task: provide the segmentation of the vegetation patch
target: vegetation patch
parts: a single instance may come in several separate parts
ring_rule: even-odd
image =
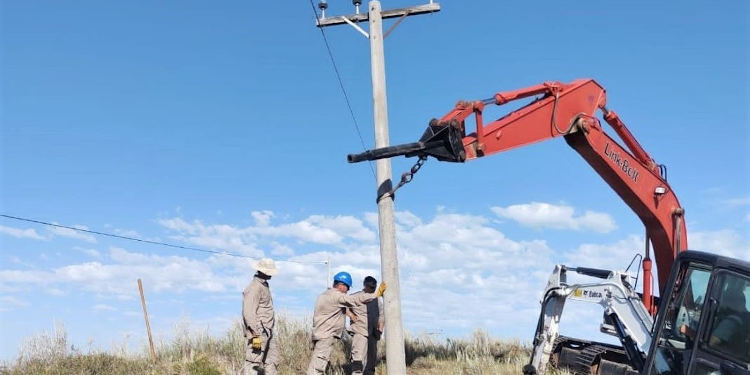
[[[14,361],[0,365],[0,375],[92,375],[96,374],[123,375],[141,374],[146,375],[240,375],[244,364],[245,340],[239,322],[222,336],[214,337],[205,332],[192,330],[187,324],[177,327],[170,341],[156,343],[157,362],[152,362],[147,348],[130,354],[125,348],[114,348],[107,352],[101,352],[91,349],[85,352],[69,344],[65,328],[59,327],[50,333],[44,332],[25,341]],[[439,340],[428,336],[407,337],[405,345],[408,375],[447,374],[479,375],[486,374],[519,374],[524,364],[528,362],[530,349],[519,342],[493,339],[486,332],[479,330],[468,338]],[[283,375],[296,375],[306,372],[311,353],[310,322],[289,320],[281,317],[277,321],[276,336],[279,342],[281,360],[278,372]],[[349,374],[348,357],[351,341],[347,336],[334,348],[327,375],[340,375]],[[375,374],[385,375],[385,347],[381,340],[379,350],[381,362]]]

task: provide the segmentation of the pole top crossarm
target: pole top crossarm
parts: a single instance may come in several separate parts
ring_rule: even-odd
[[[381,13],[382,19],[396,18],[405,16],[420,15],[418,14],[432,13],[440,11],[440,3],[431,3],[427,4],[389,10],[383,10]],[[317,27],[324,27],[347,23],[347,20],[354,23],[368,21],[369,13],[361,13],[342,16],[337,16],[321,18],[317,20]]]

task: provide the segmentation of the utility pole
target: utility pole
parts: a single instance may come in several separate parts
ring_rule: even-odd
[[[147,331],[148,335],[149,345],[151,358],[154,363],[156,362],[156,356],[150,327],[148,315],[146,307],[145,298],[141,279],[139,278],[137,281],[139,289],[141,300],[144,316]]]
[[[384,51],[383,41],[406,17],[440,11],[440,5],[430,0],[429,4],[383,11],[378,0],[369,1],[367,13],[360,13],[359,8],[363,0],[352,0],[356,14],[342,16],[326,17],[327,4],[325,0],[320,0],[318,6],[323,16],[317,20],[317,27],[324,27],[343,24],[348,24],[370,40],[375,144],[376,148],[389,146]],[[387,373],[391,375],[406,374],[404,339],[402,321],[398,263],[395,232],[393,194],[387,194],[392,188],[390,159],[381,159],[376,162],[377,178],[376,176],[379,220],[379,231],[381,258],[381,274],[388,287],[384,297],[386,360]],[[399,18],[384,34],[382,26],[382,19]],[[361,28],[357,23],[369,20],[369,33]]]
[[[326,262],[327,266],[327,273],[328,271],[327,278],[325,284],[325,288],[326,288],[330,287],[331,279],[332,281],[331,266],[331,259],[330,255],[329,255]]]

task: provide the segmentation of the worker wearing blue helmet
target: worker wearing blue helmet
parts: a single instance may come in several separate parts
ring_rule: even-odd
[[[346,272],[338,272],[333,279],[333,287],[328,289],[317,297],[313,319],[312,341],[314,346],[311,360],[306,375],[324,375],[334,343],[340,339],[345,328],[345,312],[347,308],[365,304],[383,295],[386,288],[385,283],[381,283],[375,293],[360,293],[356,295],[346,295],[352,285],[352,276]]]

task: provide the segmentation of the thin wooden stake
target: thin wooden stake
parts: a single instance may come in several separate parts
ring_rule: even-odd
[[[148,315],[145,300],[141,278],[137,279],[142,305],[144,316],[148,337],[150,348],[150,354],[153,362],[156,362],[156,356],[150,327]]]

